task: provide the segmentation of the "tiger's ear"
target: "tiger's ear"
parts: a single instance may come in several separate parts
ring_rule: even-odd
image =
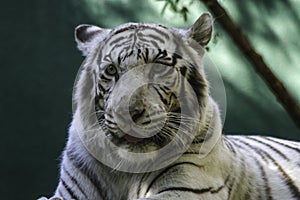
[[[75,28],[75,41],[76,39],[78,49],[82,52],[84,56],[88,55],[91,51],[96,43],[101,42],[108,33],[111,30],[109,29],[105,29],[92,25],[82,24],[84,25],[80,25]]]
[[[213,26],[213,19],[210,13],[207,12],[207,13],[202,14],[191,27],[187,30],[186,35],[188,37],[193,39],[199,44],[204,47],[206,45],[207,45],[210,40],[212,36]]]

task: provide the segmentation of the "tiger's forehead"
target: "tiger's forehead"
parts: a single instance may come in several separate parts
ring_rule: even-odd
[[[141,31],[150,30],[155,31],[163,36],[167,37],[168,39],[168,34],[170,31],[170,29],[165,26],[159,24],[143,23],[127,23],[116,27],[116,28],[113,29],[111,36],[124,32],[128,30],[137,30]]]
[[[101,63],[117,63],[118,67],[126,66],[126,68],[132,65],[146,64],[151,62],[152,56],[156,56],[160,50],[165,50],[171,54],[175,52],[178,45],[179,37],[172,30],[161,25],[154,24],[134,23],[128,23],[115,28],[111,32],[107,38],[103,41],[103,45],[100,51],[98,61]]]
[[[108,37],[106,38],[105,42],[105,46],[113,48],[122,45],[131,45],[132,47],[141,45],[148,46],[152,46],[156,48],[159,48],[166,44],[168,41],[173,39],[174,33],[168,28],[161,25],[145,23],[128,23],[119,26],[112,30]]]

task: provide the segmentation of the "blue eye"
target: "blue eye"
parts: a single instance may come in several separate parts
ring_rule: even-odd
[[[107,74],[112,76],[116,75],[117,71],[117,68],[113,65],[111,64],[107,66],[105,70],[105,74],[106,72]]]

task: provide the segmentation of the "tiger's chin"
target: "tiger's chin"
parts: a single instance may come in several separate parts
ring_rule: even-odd
[[[135,137],[129,134],[125,134],[123,137],[126,141],[130,143],[135,143],[142,142],[147,139],[143,138]]]
[[[148,153],[152,153],[162,148],[170,142],[170,139],[164,138],[164,140],[162,136],[159,132],[158,134],[150,137],[142,138],[143,137],[138,137],[128,134],[124,133],[122,137],[118,137],[112,134],[111,135],[111,141],[119,148],[118,153],[119,151],[122,155],[125,152],[140,154]]]
[[[161,147],[157,144],[154,141],[154,136],[147,138],[138,138],[128,134],[125,134],[125,135],[119,138],[116,137],[111,140],[116,146],[116,152],[117,156],[123,161],[119,164],[123,167],[126,166],[142,167],[145,168],[147,163],[150,161],[157,159],[158,155],[158,151]],[[139,171],[139,169],[138,169],[134,171]]]
[[[151,137],[147,138],[139,138],[125,134],[123,137],[117,139],[119,142],[117,147],[115,150],[117,156],[120,161],[115,169],[122,169],[123,171],[139,173],[146,172],[161,168],[169,164],[178,158],[183,152],[182,146],[176,146],[173,142],[175,138],[165,136],[163,133],[160,132],[155,135]]]

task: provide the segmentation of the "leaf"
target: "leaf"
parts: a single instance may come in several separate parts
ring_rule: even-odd
[[[177,12],[177,4],[175,3],[171,0],[167,0],[169,3],[171,7],[171,9],[175,12]]]
[[[167,3],[166,1],[161,11],[161,15],[163,15],[164,14],[166,9],[168,5],[168,1]]]
[[[184,21],[187,21],[187,15],[188,11],[189,11],[187,7],[183,6],[180,12],[181,12],[182,15],[184,19]]]

